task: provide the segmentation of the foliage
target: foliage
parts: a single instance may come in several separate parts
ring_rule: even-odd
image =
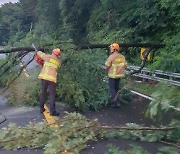
[[[58,33],[59,27],[60,23],[61,25],[61,19],[62,21],[60,14],[60,10],[58,6],[59,1],[58,0],[54,0],[53,3],[51,1],[47,0],[38,0],[35,12],[35,16],[37,17],[37,21],[34,25],[34,27],[33,31],[34,31],[36,36],[41,37],[51,37],[55,40],[56,39],[61,35],[59,31]]]
[[[117,147],[112,145],[111,143],[109,146],[108,144],[108,148],[109,148],[107,153],[105,154],[136,154],[134,153],[139,154],[148,154],[148,152],[141,147],[136,145],[131,145],[132,148],[129,150],[125,151],[121,150]]]
[[[160,148],[157,154],[178,154],[179,152],[179,150],[178,152],[176,148],[167,146],[168,147],[164,147]]]
[[[86,52],[75,51],[73,50],[65,53],[63,60],[62,58],[63,63],[62,68],[60,68],[59,74],[58,78],[59,82],[57,89],[57,95],[61,96],[64,100],[64,102],[66,102],[72,106],[74,106],[80,110],[84,110],[90,108],[97,110],[102,106],[107,104],[108,100],[107,89],[108,86],[103,82],[103,78],[105,74],[104,70],[103,70],[98,66],[103,63],[105,62],[104,57],[105,57],[104,53],[97,51],[92,51],[90,50]]]
[[[14,46],[18,46],[23,47],[31,46],[32,44],[32,43],[36,45],[38,45],[38,47],[41,47],[45,45],[43,44],[54,44],[55,42],[50,35],[42,36],[44,37],[40,36],[39,38],[39,36],[34,33],[36,32],[31,32],[33,33],[27,33],[25,37],[22,39],[14,43]]]
[[[19,23],[19,21],[15,20],[19,17],[20,17],[21,12],[19,11],[21,11],[17,4],[13,5],[11,4],[7,4],[5,5],[1,8],[0,7],[1,12],[1,16],[0,29],[0,33],[1,37],[0,40],[1,44],[10,40],[11,38],[11,36],[15,35],[15,33],[19,32],[18,35],[20,38],[24,36],[21,36],[20,30],[21,26]]]
[[[3,79],[1,75],[0,85],[2,88],[5,84],[4,83],[8,82],[6,81],[8,80],[4,81],[5,78],[4,77]],[[0,59],[0,67],[2,67],[5,62],[5,59]],[[1,71],[0,73],[2,73]],[[7,78],[6,77],[6,79],[7,79]]]
[[[175,129],[174,130],[169,132],[167,136],[167,140],[168,139],[172,140],[170,139],[177,140],[179,143],[180,139],[180,122],[177,120],[172,120],[172,123],[171,121],[170,126],[174,127]]]
[[[29,106],[37,105],[38,103],[40,87],[39,82],[37,79],[37,74],[40,70],[37,73],[37,69],[32,69],[28,68],[28,72],[24,73],[24,70],[22,73],[15,81],[14,79],[18,74],[21,68],[21,64],[23,64],[21,58],[22,53],[15,53],[13,54],[6,54],[6,55],[5,59],[1,59],[0,64],[0,78],[1,78],[0,82],[0,86],[5,89],[8,88],[11,92],[12,93],[7,93],[7,96],[6,96],[8,99],[10,104],[13,105],[19,106],[20,105],[31,105]]]
[[[126,151],[122,150],[121,150],[117,147],[110,144],[109,146],[108,144],[108,148],[109,148],[107,153],[105,154],[133,154],[137,153],[138,154],[148,154],[148,152],[146,150],[139,146],[135,145],[131,145],[132,148],[131,149]],[[158,154],[178,154],[178,153],[177,149],[173,147],[165,146],[166,147],[159,148],[159,149],[157,153]]]
[[[150,95],[154,92],[155,87],[155,83],[151,82],[152,81],[148,82],[149,81],[143,82],[144,81],[140,82],[142,81],[138,82],[133,82],[131,88],[131,89],[136,90],[140,92],[145,94]],[[130,80],[129,82],[131,82]]]
[[[0,146],[8,150],[13,150],[23,148],[25,147],[30,148],[43,148],[45,149],[44,153],[47,154],[60,153],[64,151],[79,153],[82,149],[86,148],[88,142],[104,138],[115,138],[113,137],[123,138],[140,139],[144,141],[155,142],[160,140],[166,138],[167,132],[174,130],[170,128],[154,128],[153,132],[150,130],[153,128],[142,127],[136,124],[127,124],[127,127],[116,127],[103,126],[96,121],[98,120],[88,120],[83,116],[79,114],[75,113],[69,113],[62,119],[57,122],[58,128],[51,127],[44,122],[42,122],[35,124],[31,123],[25,127],[19,127],[14,124],[10,124],[7,128],[0,129]],[[144,151],[139,147],[132,147],[134,148],[128,152],[130,153],[134,150],[139,152]],[[152,134],[158,134],[159,136],[152,140],[151,138]],[[108,152],[118,151],[117,150],[111,150]],[[175,150],[178,151],[178,149]]]
[[[91,42],[113,42],[118,40],[118,42],[161,42],[165,44],[165,48],[160,50],[156,51],[156,58],[152,65],[153,69],[162,69],[168,71],[179,72],[179,44],[179,39],[180,23],[179,16],[180,12],[178,0],[173,1],[171,4],[170,1],[144,0],[133,1],[127,0],[129,1],[120,0],[122,1],[111,1],[113,4],[111,8],[105,7],[103,6],[110,6],[108,1],[104,1],[98,4],[92,12],[90,20],[88,22],[88,37]],[[132,63],[137,65],[139,63],[132,61],[128,56],[128,61]],[[111,17],[109,20],[109,8],[111,11]],[[135,59],[139,59],[136,55]],[[128,53],[128,50],[125,51]]]
[[[75,113],[70,113],[72,114],[68,114],[65,118],[60,121],[59,122],[59,127],[58,129],[54,128],[48,126],[45,122],[36,124],[31,123],[25,128],[19,127],[14,124],[10,124],[8,128],[5,128],[1,130],[0,134],[0,142],[1,147],[3,147],[8,150],[13,149],[13,150],[25,147],[32,148],[44,148],[45,150],[44,154],[62,153],[60,152],[67,151],[72,151],[78,154],[80,150],[86,147],[87,140],[88,141],[95,140],[98,133],[96,130],[92,129],[86,129],[86,127],[93,127],[98,125],[99,124],[95,121],[89,121],[85,119],[85,117]],[[37,135],[32,135],[35,134]]]
[[[133,123],[128,123],[126,124],[127,128],[130,128],[130,130],[126,129],[118,131],[110,131],[106,133],[108,134],[104,135],[108,138],[119,138],[128,139],[144,141],[151,142],[155,142],[160,140],[164,138],[166,134],[166,132],[160,131],[156,131],[149,129],[148,131],[144,130],[140,131],[141,130],[141,126],[137,124]],[[133,130],[134,129],[136,130]]]
[[[32,69],[30,73],[29,71],[30,76],[28,77],[27,78],[23,72],[20,77],[10,86],[10,90],[12,93],[5,97],[9,98],[8,99],[8,103],[12,104],[10,105],[20,106],[24,105],[25,106],[33,106],[38,104],[39,96],[40,87],[39,80],[37,80],[37,73],[31,73],[32,71]]]
[[[171,37],[172,38],[168,38],[163,42],[167,45],[166,46],[165,48],[160,50],[160,53],[157,54],[160,56],[156,56],[152,65],[151,66],[152,69],[158,69],[156,68],[166,71],[176,72],[179,73],[180,71],[180,52],[179,54],[180,46],[180,32],[178,32]],[[166,52],[163,51],[165,50]],[[166,35],[165,37],[167,37]]]
[[[17,66],[19,58],[15,58],[16,54],[6,54],[4,59],[0,59],[0,75],[1,81],[0,79],[0,84],[2,87],[7,86],[5,85],[9,83],[7,82],[10,82],[13,77],[17,72],[17,68],[18,70]]]
[[[180,97],[179,93],[180,91],[179,87],[173,86],[167,84],[161,83],[157,84],[157,85],[155,89],[157,90],[151,95],[154,99],[154,100],[150,102],[148,109],[146,113],[146,115],[151,117],[152,118],[156,117],[154,116],[162,117],[162,113],[165,112],[166,112],[171,109],[172,109],[177,112],[179,112],[180,110],[180,105],[179,103]]]
[[[152,66],[153,69],[161,69],[175,72],[179,72],[180,65],[179,62],[179,50],[180,12],[180,5],[178,0],[171,1],[169,0],[139,0],[135,1],[127,0],[115,0],[111,1],[107,0],[102,0],[98,1],[92,0],[56,0],[52,3],[47,0],[21,0],[16,4],[9,3],[4,5],[0,8],[0,44],[23,46],[24,42],[29,42],[28,37],[32,38],[36,37],[35,41],[40,45],[45,44],[48,42],[61,41],[67,41],[72,40],[77,43],[91,42],[96,43],[127,42],[160,42],[165,44],[165,47],[160,50],[156,51],[156,57]],[[128,61],[133,64],[138,64],[137,61],[132,59],[132,56],[128,56],[129,50],[126,49],[127,57]],[[139,59],[136,55],[133,59]],[[36,40],[41,40],[41,44]],[[27,33],[33,33],[30,35]]]
[[[53,47],[57,47],[57,43],[69,41],[79,43],[85,42],[92,43],[133,42],[160,42],[165,44],[165,47],[156,51],[154,62],[150,65],[152,69],[160,69],[175,72],[180,72],[180,57],[179,53],[180,47],[180,5],[179,0],[138,0],[134,1],[128,0],[101,0],[97,1],[93,0],[54,0],[53,3],[47,0],[21,0],[16,4],[9,3],[0,7],[0,45],[19,46],[31,45],[34,41],[39,46],[46,44],[53,44]],[[102,80],[105,74],[98,66],[98,64],[103,64],[106,58],[105,53],[97,51],[86,50],[87,52],[74,51],[68,46],[64,52],[63,65],[59,74],[59,82],[57,88],[57,94],[63,98],[67,103],[82,110],[89,108],[97,109],[101,106],[106,105],[108,97],[107,92],[107,86]],[[54,131],[45,124],[40,124],[28,126],[32,131],[13,126],[6,130],[0,135],[0,140],[6,140],[3,145],[10,149],[27,146],[29,145],[24,143],[30,143],[29,147],[36,148],[37,146],[42,147],[46,147],[46,152],[50,154],[49,150],[69,150],[74,149],[77,153],[86,146],[85,142],[96,138],[97,129],[76,132],[76,129],[67,126],[77,126],[85,124],[92,124],[87,122],[79,123],[70,120],[70,124],[65,123],[65,127],[62,126],[60,130]],[[160,116],[165,112],[170,110],[179,111],[179,88],[170,86],[158,85],[156,92],[151,95],[156,99],[151,102],[146,114],[153,119],[156,115]],[[166,140],[175,142],[179,141],[179,121],[172,121],[170,126],[176,128],[165,133],[162,131],[116,131],[106,132],[99,130],[101,135],[107,137],[119,137],[136,139],[153,142],[161,140]],[[37,98],[39,87],[35,81],[31,84],[23,83],[17,83],[22,86],[22,89],[16,85],[12,85],[15,90],[23,101],[34,103]],[[9,60],[7,66],[10,67],[14,61],[14,66],[4,74],[0,81],[3,86],[8,82],[8,78],[13,77],[17,72],[17,62],[13,60],[14,55],[8,55]],[[134,64],[138,64],[138,53],[139,49],[122,49],[129,63]],[[35,128],[45,130],[49,133],[38,132],[36,138],[33,138]],[[165,148],[160,151],[162,154],[175,149]],[[8,142],[6,141],[16,134],[14,142]],[[127,127],[140,127],[137,125],[131,124]],[[80,116],[73,113],[73,116]],[[72,130],[73,133],[66,132]],[[4,67],[1,71],[5,71]],[[77,148],[72,145],[77,145]],[[60,143],[60,147],[57,143]],[[29,80],[34,81],[34,79]]]
[[[75,42],[79,42],[80,40],[84,42],[87,42],[85,41],[86,31],[86,24],[89,19],[91,10],[96,3],[96,1],[94,0],[88,1],[90,0],[60,0],[59,4],[61,17],[63,18],[63,23],[62,25],[64,29]],[[79,37],[80,36],[82,37]]]

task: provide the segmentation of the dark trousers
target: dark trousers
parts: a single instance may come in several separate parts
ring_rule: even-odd
[[[111,96],[111,102],[115,102],[116,101],[115,98],[117,93],[119,89],[119,86],[120,78],[115,79],[113,78],[109,78],[109,88]]]
[[[56,87],[56,83],[50,81],[44,80],[42,78],[41,83],[41,87],[40,102],[40,109],[43,109],[44,107],[45,97],[47,92],[47,88],[49,90],[50,104],[50,111],[51,113],[55,112],[55,103]]]

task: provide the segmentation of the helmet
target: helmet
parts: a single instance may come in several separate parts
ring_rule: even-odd
[[[118,43],[114,43],[110,45],[110,48],[114,50],[119,51],[120,49],[120,47]]]
[[[61,53],[60,49],[58,48],[56,48],[52,50],[52,54],[53,54],[59,57]]]

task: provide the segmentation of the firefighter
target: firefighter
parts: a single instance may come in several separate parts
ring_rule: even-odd
[[[40,102],[40,113],[42,113],[45,111],[44,107],[44,103],[47,90],[48,88],[50,100],[50,115],[54,116],[58,116],[59,114],[55,109],[55,100],[56,90],[57,76],[57,72],[60,67],[61,64],[59,58],[61,54],[61,52],[59,48],[57,48],[52,50],[52,54],[46,54],[41,51],[39,51],[37,52],[37,56],[41,58],[43,61],[44,62],[42,68],[41,72],[38,77],[41,81],[41,85]]]
[[[111,102],[110,100],[111,107],[118,107],[119,105],[117,99],[117,97],[119,89],[119,83],[121,78],[125,77],[125,69],[127,65],[127,63],[125,57],[121,54],[117,52],[121,49],[120,48],[119,44],[115,43],[114,43],[109,46],[110,48],[111,55],[110,55],[105,63],[107,74],[108,72],[109,84],[109,88],[111,96]]]

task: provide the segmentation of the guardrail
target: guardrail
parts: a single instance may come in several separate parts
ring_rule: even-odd
[[[160,70],[151,71],[146,68],[145,68],[143,69],[142,69],[140,73],[134,74],[133,75],[133,76],[140,77],[140,78],[152,80],[157,81],[162,81],[167,82],[173,85],[180,86],[180,73],[165,72]],[[140,67],[136,66],[128,66],[128,68],[130,71],[139,70]]]

